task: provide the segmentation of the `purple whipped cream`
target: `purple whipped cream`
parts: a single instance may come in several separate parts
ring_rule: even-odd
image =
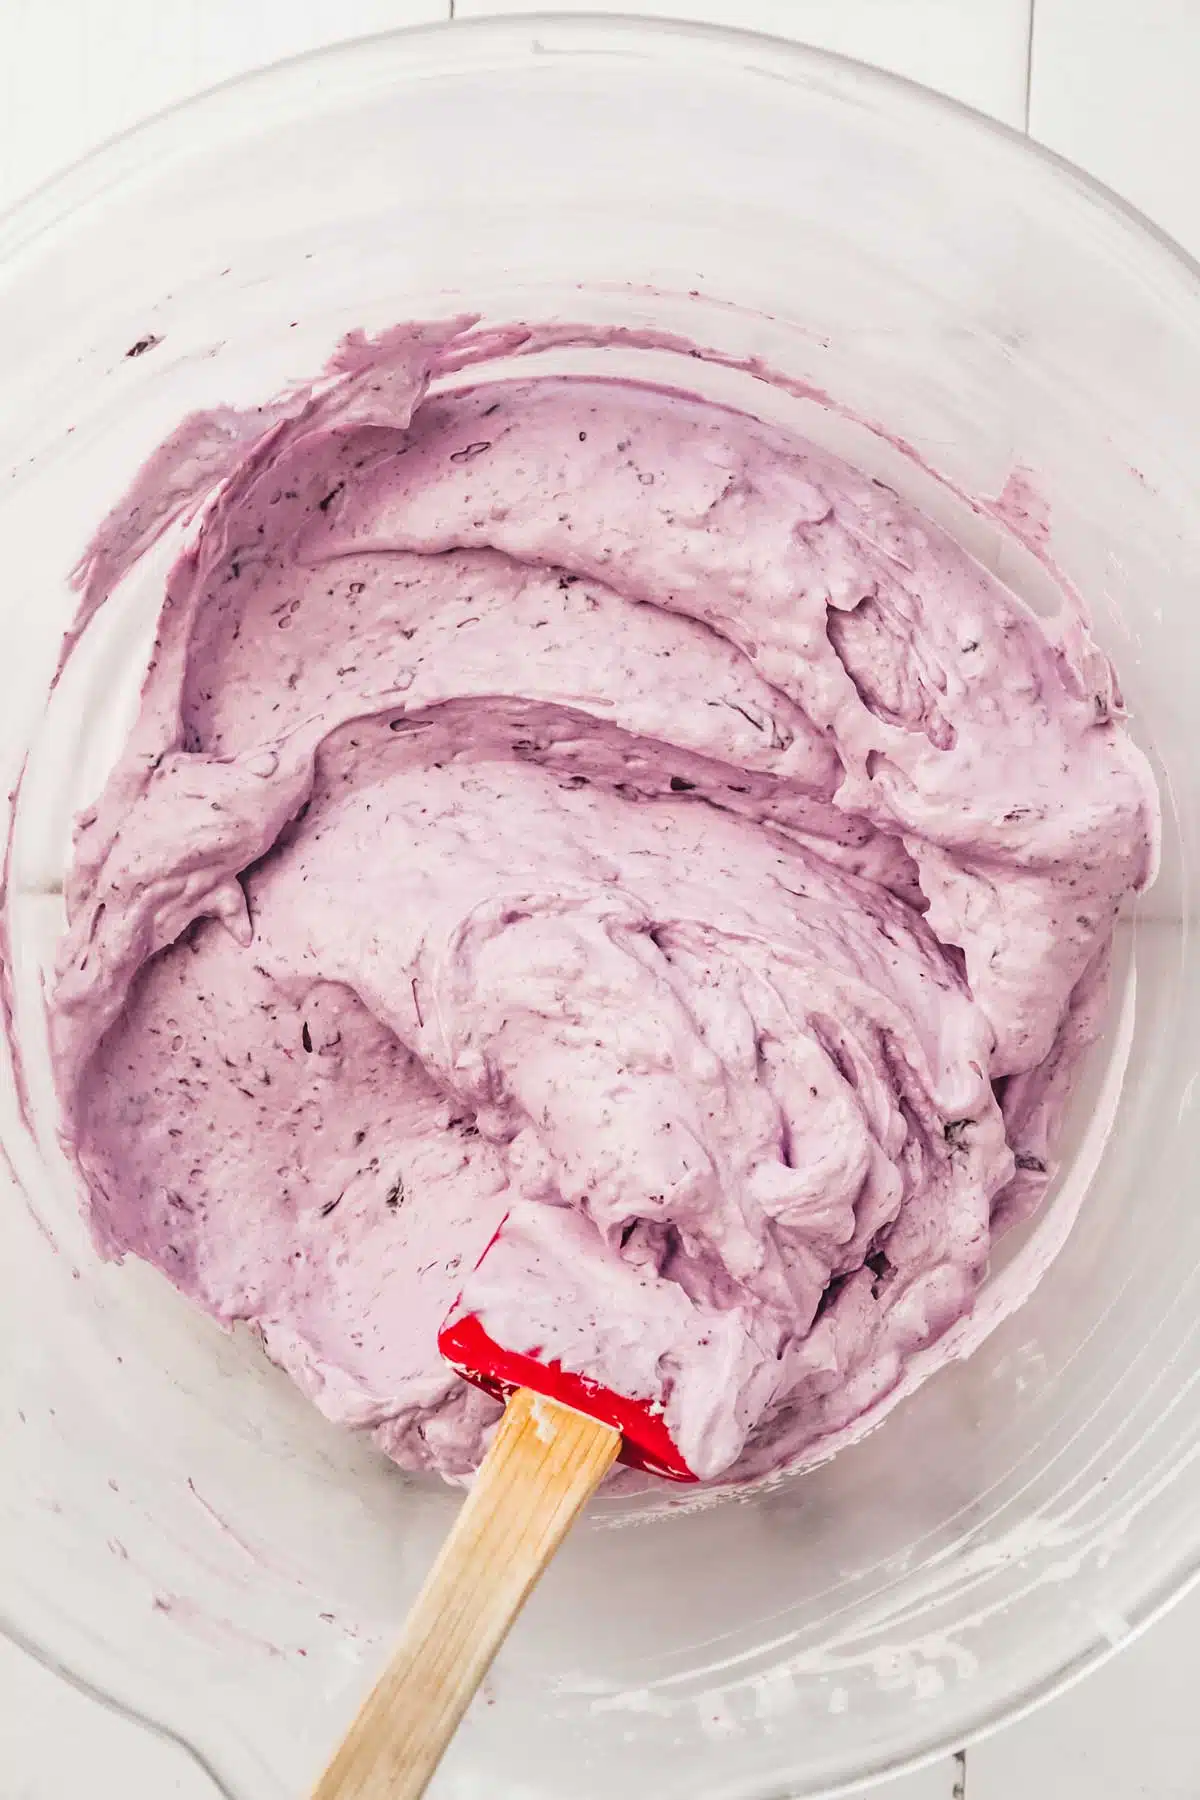
[[[373,1432],[398,1463],[460,1477],[477,1464],[499,1409],[440,1361],[435,1332],[504,1216],[511,1227],[468,1298],[500,1332],[661,1403],[694,1468],[708,1478],[760,1475],[871,1413],[920,1350],[971,1309],[997,1229],[1032,1210],[1052,1173],[1053,1128],[1097,1007],[1118,907],[1152,875],[1158,811],[1149,768],[1127,734],[1111,669],[1080,626],[1048,628],[937,527],[880,484],[782,429],[680,392],[620,381],[544,376],[431,392],[430,383],[470,361],[470,320],[350,339],[323,381],[250,413],[220,412],[185,420],[102,528],[81,566],[84,622],[168,524],[199,505],[189,546],[170,572],[136,726],[96,805],[79,821],[51,1028],[65,1133],[103,1252],[143,1257],[218,1319],[246,1322],[327,1416]]]

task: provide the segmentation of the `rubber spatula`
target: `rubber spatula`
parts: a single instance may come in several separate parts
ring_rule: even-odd
[[[671,1437],[661,1411],[528,1351],[517,1352],[496,1341],[477,1314],[464,1310],[459,1302],[438,1334],[440,1351],[462,1376],[507,1402],[503,1417],[459,1515],[409,1615],[398,1647],[313,1792],[313,1800],[415,1800],[424,1793],[469,1703],[524,1602],[579,1513],[616,1459],[680,1482],[696,1479]],[[503,1224],[478,1266],[483,1267],[503,1236]]]

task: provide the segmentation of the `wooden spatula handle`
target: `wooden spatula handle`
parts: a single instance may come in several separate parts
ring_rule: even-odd
[[[512,1395],[492,1444],[457,1519],[411,1611],[398,1648],[313,1792],[313,1800],[419,1800],[466,1708],[524,1602],[573,1521],[616,1458],[622,1440],[618,1431],[524,1388]]]

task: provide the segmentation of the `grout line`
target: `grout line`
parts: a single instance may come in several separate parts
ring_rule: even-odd
[[[954,1771],[954,1781],[951,1794],[951,1800],[967,1800],[967,1753],[965,1749],[955,1752],[953,1759]]]
[[[1024,132],[1028,137],[1030,129],[1035,36],[1036,0],[1028,0],[1028,16],[1025,69],[1025,87],[1023,121]],[[452,12],[454,0],[451,1]]]

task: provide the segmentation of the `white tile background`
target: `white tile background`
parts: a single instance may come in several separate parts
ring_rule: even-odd
[[[1025,130],[1102,178],[1200,257],[1200,0],[641,0],[640,10],[720,20],[801,38],[884,66],[936,87]],[[131,0],[0,0],[0,207],[134,120],[235,73],[326,42],[436,17],[532,9],[514,0]],[[1200,1710],[1192,1677],[1200,1658],[1200,1593],[1073,1691],[961,1756],[879,1789],[886,1800],[1200,1800]],[[0,1639],[0,1800],[213,1800],[213,1786],[178,1748],[131,1728]],[[560,0],[561,10],[584,10],[583,0]]]

